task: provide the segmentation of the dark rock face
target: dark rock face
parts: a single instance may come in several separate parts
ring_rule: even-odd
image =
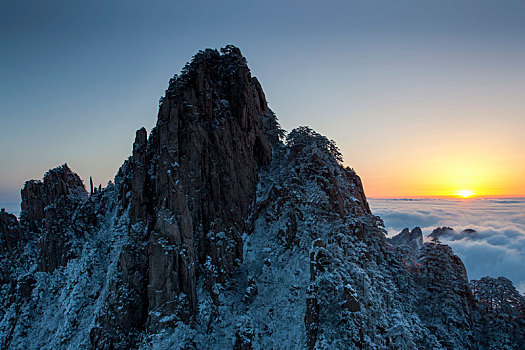
[[[176,315],[187,322],[196,314],[196,285],[200,267],[207,261],[214,273],[206,274],[208,286],[223,283],[243,259],[242,234],[250,229],[249,220],[254,203],[258,168],[269,163],[272,156],[272,131],[266,129],[278,125],[267,105],[265,97],[257,80],[251,76],[245,60],[237,48],[227,47],[220,53],[215,50],[208,50],[198,53],[180,76],[171,80],[166,95],[161,101],[157,124],[147,141],[145,129],[138,130],[127,172],[122,175],[129,178],[129,194],[122,193],[123,199],[129,196],[130,234],[134,243],[124,251],[120,268],[123,282],[132,293],[138,308],[143,310],[130,322],[138,328],[147,317],[147,324],[153,326],[165,315]],[[142,252],[137,246],[145,247]],[[137,261],[130,264],[123,261]]]
[[[32,230],[37,231],[41,229],[43,220],[45,217],[45,208],[61,197],[71,195],[83,197],[87,197],[87,192],[82,181],[78,175],[71,171],[68,166],[65,164],[60,167],[48,171],[45,175],[43,181],[31,180],[26,182],[21,192],[22,201],[21,206],[21,224]]]
[[[393,244],[399,246],[407,246],[412,249],[417,250],[423,246],[423,235],[421,230],[419,227],[415,227],[411,232],[408,228],[403,229],[399,234],[388,240]]]
[[[441,227],[434,229],[430,235],[428,237],[432,240],[439,240],[440,237],[451,234],[455,233],[455,231],[453,228],[449,227]]]
[[[473,234],[477,233],[477,231],[473,229],[468,228],[466,229],[461,231],[461,234]]]
[[[254,199],[257,180],[257,167],[267,164],[271,158],[271,149],[269,141],[261,125],[261,116],[269,111],[265,98],[256,79],[251,77],[244,59],[237,48],[227,48],[222,55],[213,50],[207,50],[196,55],[184,74],[170,84],[160,108],[157,125],[148,143],[154,158],[158,159],[155,165],[154,196],[156,200],[155,235],[151,237],[150,250],[150,278],[158,282],[150,293],[150,307],[155,308],[171,298],[170,291],[186,293],[193,309],[195,305],[195,281],[196,267],[209,256],[218,273],[217,280],[221,283],[242,259],[242,234],[246,229],[246,224]],[[176,273],[173,281],[159,281],[155,273],[159,266],[165,266],[164,257],[159,261],[157,256],[167,251],[158,244],[161,239],[166,239],[172,253],[173,269]]]
[[[39,258],[39,271],[52,272],[58,267],[65,265],[69,259],[75,256],[72,249],[73,241],[73,237],[70,232],[74,222],[71,214],[75,212],[82,200],[65,197],[61,197],[51,205],[47,206],[45,210],[44,225],[41,229],[42,233],[38,246]]]
[[[17,248],[19,244],[23,243],[25,236],[23,231],[21,228],[15,215],[8,213],[3,209],[1,209],[0,214],[0,253],[10,253],[14,252]]]
[[[23,224],[31,229],[36,231],[41,227],[44,216],[44,209],[49,203],[45,198],[43,182],[35,180],[30,180],[25,183],[24,187],[21,191],[22,201],[21,207],[22,211],[21,216],[21,220]]]
[[[63,266],[72,256],[70,229],[74,226],[79,230],[85,222],[86,217],[73,215],[78,207],[87,199],[87,192],[80,177],[65,164],[49,171],[44,176],[43,181],[32,180],[27,182],[21,192],[22,202],[21,222],[23,226],[32,231],[42,233],[39,243],[39,271],[53,272],[58,266]]]
[[[149,141],[150,159],[154,159],[153,200],[157,211],[152,214],[155,223],[149,246],[150,281],[149,302],[151,310],[160,308],[180,292],[185,293],[194,313],[196,300],[195,287],[197,268],[209,256],[217,272],[217,282],[223,282],[225,278],[242,260],[242,236],[254,202],[257,179],[257,168],[269,163],[271,156],[270,142],[261,124],[262,115],[269,112],[264,95],[256,79],[251,77],[245,61],[237,48],[229,47],[220,54],[214,50],[207,50],[198,54],[180,77],[171,82],[160,108],[158,121]],[[175,273],[167,279],[157,273],[167,267]],[[131,207],[136,206],[132,200]]]
[[[330,262],[330,258],[326,250],[326,246],[322,239],[318,239],[313,242],[313,246],[310,252],[310,284],[307,290],[306,307],[306,312],[304,320],[306,329],[309,349],[313,349],[317,341],[320,313],[320,305],[318,293],[318,286],[316,282],[316,278],[325,271]]]
[[[435,229],[429,237],[433,239],[430,243],[423,244],[423,237],[420,228],[416,227],[411,232],[407,228],[389,240],[401,255],[403,264],[412,277],[414,283],[412,287],[415,294],[416,311],[426,328],[437,337],[436,342],[444,349],[472,349],[475,335],[474,330],[475,321],[472,317],[474,308],[474,304],[465,267],[459,257],[454,254],[449,246],[439,243],[437,238],[444,234],[453,233],[453,229],[446,227]]]
[[[415,281],[423,290],[420,294],[420,299],[418,305],[418,313],[425,324],[437,337],[442,346],[448,349],[471,348],[473,340],[473,325],[471,317],[473,301],[465,267],[459,257],[454,254],[449,246],[435,243],[426,243],[419,252]]]
[[[133,177],[132,176],[131,191],[131,199],[130,216],[132,224],[142,219],[142,220],[146,218],[147,210],[147,197],[146,186],[148,185],[147,180],[147,166],[148,166],[146,157],[147,135],[145,128],[142,128],[136,132],[136,137],[133,146],[133,151],[131,160]]]

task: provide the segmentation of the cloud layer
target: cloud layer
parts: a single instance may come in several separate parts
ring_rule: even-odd
[[[412,228],[419,225],[422,229],[425,236],[430,234],[435,227],[448,226],[454,228],[458,233],[441,238],[442,242],[451,246],[456,254],[462,259],[466,267],[470,279],[478,279],[484,276],[504,276],[512,280],[521,293],[525,293],[525,198],[514,198],[510,199],[472,199],[468,200],[448,199],[370,199],[370,204],[375,215],[379,215],[384,221],[389,236],[395,235],[405,227]],[[477,231],[475,234],[459,233],[466,229],[473,229]]]

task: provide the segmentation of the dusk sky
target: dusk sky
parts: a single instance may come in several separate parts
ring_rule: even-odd
[[[47,170],[65,162],[88,183],[91,176],[104,186],[131,152],[135,131],[144,125],[149,131],[156,122],[158,103],[169,81],[198,50],[233,44],[241,48],[255,77],[261,82],[269,103],[285,130],[306,124],[335,141],[341,149],[346,164],[357,169],[369,197],[398,197],[454,195],[463,190],[479,195],[506,196],[525,196],[525,4],[521,1],[244,1],[139,1],[3,1],[0,13],[0,116],[1,120],[0,155],[0,202],[18,201],[23,183],[30,178],[40,179]]]

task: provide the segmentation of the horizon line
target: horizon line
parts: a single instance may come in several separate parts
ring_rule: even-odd
[[[525,198],[525,195],[474,195],[470,197],[465,198],[460,196],[452,195],[428,195],[426,196],[367,196],[367,199],[373,199],[377,200],[386,199],[456,199],[465,200],[486,199],[512,198]]]

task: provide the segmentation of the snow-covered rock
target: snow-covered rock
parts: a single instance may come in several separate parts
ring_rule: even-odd
[[[519,349],[523,339],[523,299],[508,281],[496,280],[506,292],[502,293],[485,279],[469,284],[462,262],[449,247],[436,242],[423,244],[422,230],[403,231],[399,237],[387,241],[381,219],[372,214],[356,171],[342,165],[342,156],[334,142],[304,126],[285,134],[267,103],[260,84],[251,74],[238,47],[228,46],[221,50],[200,51],[178,76],[173,77],[160,104],[157,124],[148,137],[145,128],[137,131],[131,157],[121,166],[114,183],[88,196],[80,179],[66,166],[49,171],[43,182],[31,180],[24,187],[21,223],[5,212],[0,213],[0,265],[1,269],[0,348],[21,349],[317,349]],[[498,303],[488,297],[497,294]]]

